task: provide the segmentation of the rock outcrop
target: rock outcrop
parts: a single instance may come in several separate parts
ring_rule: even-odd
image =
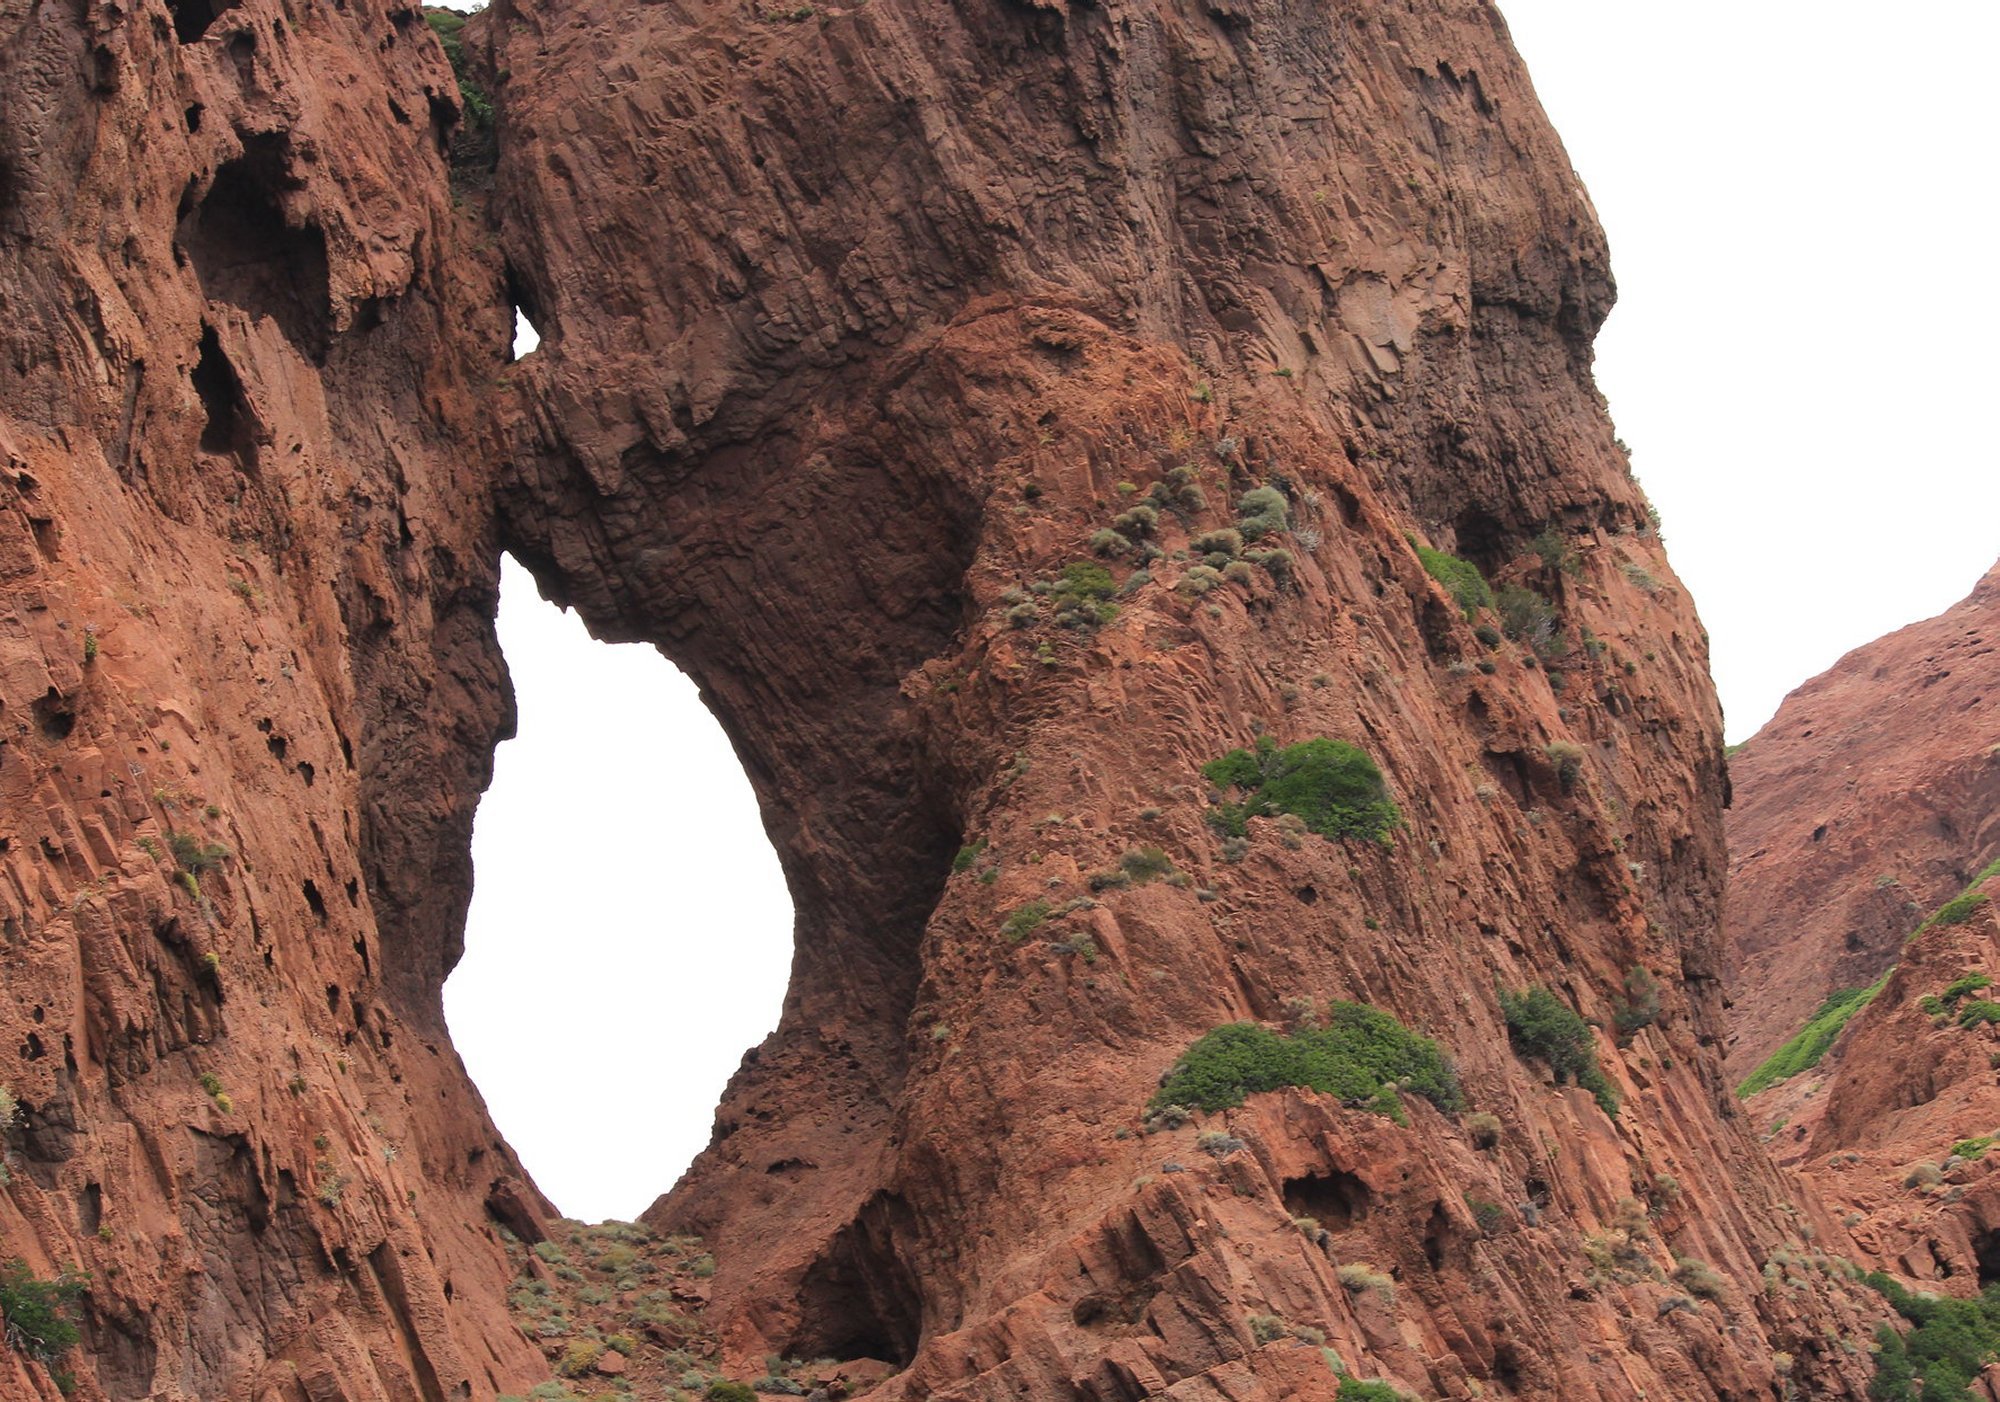
[[[2000,1121],[2000,1008],[1991,989],[2000,972],[2000,930],[1991,903],[2000,893],[2000,705],[2000,565],[1960,605],[1858,649],[1797,691],[1732,761],[1736,805],[1731,812],[1732,878],[1726,926],[1735,958],[1732,1074],[1751,1073],[1836,991],[1877,986],[1814,1059],[1795,1057],[1747,1102],[1775,1158],[1803,1173],[1852,1237],[1855,1258],[1931,1290],[1964,1295],[2000,1277],[2000,1157],[1986,1154]]]
[[[368,0],[298,5],[0,5],[0,460],[0,1081],[19,1101],[0,1198],[0,1251],[45,1279],[67,1264],[92,1273],[76,1395],[120,1399],[483,1397],[546,1368],[504,1311],[509,1266],[486,1200],[525,1230],[545,1208],[490,1124],[445,1035],[438,990],[461,945],[471,814],[511,708],[492,629],[497,547],[487,484],[495,447],[480,400],[505,368],[510,323],[499,266],[451,195],[441,148],[456,119],[457,88],[420,13]],[[49,1372],[0,1347],[0,1395],[55,1398]]]
[[[1871,1328],[1880,1305],[1826,1275],[1766,1293],[1758,1272],[1813,1216],[1751,1140],[1720,1072],[1723,757],[1704,641],[1589,381],[1590,342],[1613,297],[1600,230],[1490,6],[1461,0],[1332,8],[1261,0],[884,0],[779,10],[711,0],[644,6],[497,4],[466,31],[497,116],[497,168],[446,174],[462,99],[418,12],[359,0],[177,4],[0,14],[0,282],[9,303],[0,424],[12,493],[0,557],[0,924],[7,955],[0,1079],[16,1096],[0,1254],[92,1269],[75,1390],[83,1398],[483,1399],[548,1376],[548,1358],[506,1315],[506,1288],[547,1219],[453,1056],[437,1008],[464,914],[470,812],[510,713],[490,621],[503,546],[604,635],[653,640],[699,680],[756,784],[800,912],[785,1020],[731,1083],[711,1147],[648,1220],[714,1251],[702,1337],[740,1377],[769,1353],[832,1357],[882,1398],[1330,1398],[1344,1369],[1428,1397],[1859,1397],[1868,1363],[1830,1342]],[[1454,1053],[1473,1120],[1412,1094],[1271,1090],[1205,1115],[1143,1117],[1164,1072],[1222,1023],[1308,1024],[1337,999],[1373,1003]],[[1201,767],[1260,736],[1352,743],[1379,765],[1402,823],[1379,841],[1225,808]],[[1597,1097],[1510,1047],[1497,994],[1537,985],[1596,1022]],[[0,1352],[9,1395],[55,1396],[45,1369]],[[542,349],[508,366],[511,304],[542,330]]]
[[[1789,695],[1775,717],[1730,758],[1735,800],[1727,819],[1731,855],[1727,927],[1733,970],[1729,1071],[1738,1080],[1754,1069],[1834,991],[1873,984],[1898,957],[1899,947],[1928,912],[1954,895],[2000,853],[2000,568],[1999,564],[1954,608],[1860,647]]]

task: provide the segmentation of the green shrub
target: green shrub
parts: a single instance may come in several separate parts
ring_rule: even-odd
[[[1153,505],[1139,504],[1114,517],[1112,524],[1115,529],[1128,537],[1136,539],[1152,535],[1157,527],[1159,512]]]
[[[1584,1019],[1543,986],[1534,986],[1518,992],[1499,991],[1500,1004],[1515,1051],[1546,1061],[1559,1083],[1569,1079],[1590,1092],[1607,1115],[1616,1115],[1619,1105],[1617,1092],[1604,1075],[1597,1059],[1594,1036]]]
[[[446,8],[427,8],[424,12],[426,21],[439,40],[456,79],[468,128],[483,129],[492,126],[493,110],[490,97],[470,71],[463,48],[462,33],[466,15]]]
[[[1879,1402],[1932,1402],[1971,1396],[1970,1387],[1989,1359],[2000,1353],[2000,1285],[1988,1285],[1977,1298],[1967,1299],[1913,1294],[1883,1272],[1872,1272],[1862,1278],[1885,1297],[1891,1306],[1914,1326],[1906,1337],[1886,1323],[1877,1328],[1876,1372],[1868,1394]]]
[[[749,1384],[723,1380],[717,1380],[709,1385],[705,1394],[707,1402],[758,1402],[758,1394]]]
[[[1996,860],[1976,875],[1959,895],[1944,903],[1913,932],[1910,938],[1914,939],[1934,926],[1957,925],[1969,922],[1981,905],[1987,904],[1987,898],[1977,888],[1989,880],[2000,876],[2000,860]]]
[[[1389,1384],[1379,1380],[1363,1380],[1348,1376],[1340,1380],[1336,1402],[1409,1402],[1407,1395],[1399,1391]]]
[[[1042,925],[1050,915],[1050,908],[1045,901],[1035,900],[1022,905],[1012,912],[1002,924],[1002,933],[1011,942],[1017,943]]]
[[[80,1334],[67,1311],[87,1290],[89,1275],[66,1270],[52,1280],[38,1280],[25,1260],[17,1258],[0,1267],[0,1315],[4,1316],[5,1340],[11,1348],[44,1365],[50,1365],[76,1345]]]
[[[1954,1143],[1949,1150],[1950,1155],[1969,1161],[1978,1160],[1995,1142],[1995,1135],[1984,1135],[1960,1140]]]
[[[1048,581],[1046,591],[1055,603],[1054,619],[1059,625],[1076,628],[1093,628],[1117,618],[1118,608],[1110,600],[1116,590],[1116,584],[1106,567],[1089,561],[1076,561],[1067,566],[1056,580]]]
[[[1616,1028],[1622,1036],[1628,1037],[1657,1020],[1661,1006],[1659,985],[1648,969],[1634,965],[1627,972],[1625,979],[1625,996],[1614,1001]]]
[[[1428,574],[1441,585],[1459,606],[1466,617],[1471,618],[1476,611],[1492,604],[1493,596],[1487,583],[1476,566],[1471,562],[1438,550],[1419,545],[1415,549],[1420,562]]]
[[[220,844],[204,843],[197,837],[191,834],[170,831],[167,836],[170,849],[177,864],[182,871],[198,874],[208,871],[229,856],[228,849]]]
[[[1958,1025],[1963,1029],[1991,1023],[2000,1023],[2000,1003],[1984,1000],[1971,1000],[1961,1008],[1958,1015]]]
[[[1573,574],[1580,574],[1580,562],[1574,551],[1566,534],[1557,525],[1549,525],[1531,542],[1531,548],[1549,570]]]
[[[952,873],[962,873],[971,869],[986,849],[988,844],[984,838],[962,845],[954,857],[951,866]]]
[[[1189,543],[1190,550],[1196,554],[1205,556],[1221,554],[1233,559],[1240,554],[1243,548],[1243,535],[1235,529],[1223,528],[1202,533],[1192,538]]]
[[[1506,585],[1495,596],[1495,605],[1501,619],[1502,629],[1507,637],[1528,647],[1540,657],[1554,656],[1565,650],[1559,615],[1551,603],[1534,590],[1522,586]]]
[[[1224,814],[1216,825],[1231,836],[1242,836],[1247,817],[1291,813],[1302,819],[1310,830],[1329,838],[1354,837],[1381,840],[1402,822],[1400,812],[1389,796],[1380,770],[1365,752],[1346,742],[1320,737],[1280,748],[1270,736],[1262,736],[1254,750],[1236,749],[1202,767],[1202,775],[1218,788],[1243,790],[1247,795],[1237,814]]]
[[[1987,988],[1992,984],[1991,978],[1981,973],[1974,972],[1963,975],[1946,986],[1939,996],[1939,1000],[1945,1008],[1951,1008],[1967,994]]]
[[[1274,548],[1249,552],[1245,558],[1248,563],[1264,570],[1276,581],[1281,584],[1289,580],[1295,563],[1294,558],[1288,550]]]
[[[1149,1106],[1184,1105],[1212,1111],[1240,1104],[1248,1094],[1291,1086],[1309,1088],[1402,1119],[1402,1111],[1390,1081],[1452,1113],[1463,1103],[1455,1069],[1435,1041],[1412,1032],[1387,1013],[1360,1003],[1333,1001],[1324,1026],[1303,1028],[1284,1036],[1255,1023],[1230,1024],[1205,1034],[1173,1067]]]
[[[1133,883],[1142,884],[1172,874],[1175,868],[1173,863],[1161,848],[1148,846],[1128,849],[1120,859],[1120,869]]]
[[[1867,1006],[1881,992],[1894,968],[1870,987],[1841,990],[1829,997],[1796,1034],[1782,1045],[1738,1086],[1737,1095],[1745,1098],[1817,1065],[1854,1015]]]
[[[1245,492],[1239,500],[1237,528],[1245,540],[1254,541],[1265,535],[1285,531],[1288,527],[1288,508],[1284,495],[1274,487],[1261,486]]]
[[[1281,1317],[1269,1314],[1254,1313],[1246,1316],[1246,1322],[1255,1341],[1260,1344],[1267,1344],[1288,1336],[1289,1328]]]
[[[1109,528],[1103,528],[1094,532],[1089,539],[1089,545],[1094,554],[1111,557],[1120,556],[1129,552],[1132,548],[1132,541],[1117,531]]]
[[[1357,1295],[1372,1291],[1388,1299],[1394,1299],[1394,1283],[1392,1278],[1375,1270],[1368,1263],[1350,1262],[1339,1266],[1336,1271],[1337,1278],[1349,1292]]]

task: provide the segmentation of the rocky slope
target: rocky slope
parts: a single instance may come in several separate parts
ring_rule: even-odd
[[[605,635],[654,640],[700,681],[756,783],[800,911],[785,1021],[731,1084],[711,1148],[648,1221],[714,1252],[703,1330],[720,1370],[747,1379],[784,1354],[903,1398],[1333,1397],[1345,1371],[1427,1397],[1858,1397],[1876,1302],[1823,1274],[1768,1292],[1759,1272],[1813,1223],[1750,1137],[1721,1076],[1722,759],[1703,642],[1589,381],[1590,341],[1612,298],[1601,233],[1490,6],[1457,0],[1333,9],[1263,0],[885,0],[777,10],[714,0],[643,6],[497,4],[467,31],[497,113],[497,170],[447,178],[460,96],[418,12],[358,0],[0,11],[0,279],[9,307],[0,411],[12,495],[0,569],[0,927],[8,944],[0,1080],[14,1094],[0,1254],[91,1269],[75,1388],[84,1398],[430,1399],[525,1391],[550,1365],[506,1308],[547,1212],[488,1123],[437,1015],[464,913],[470,810],[510,716],[490,621],[503,545]],[[1465,1111],[1369,1080],[1361,1097],[1281,1088],[1208,1113],[1143,1116],[1162,1076],[1209,1030],[1237,1020],[1309,1029],[1340,999],[1375,1004],[1456,1055]],[[1352,743],[1378,763],[1402,821],[1380,842],[1232,809],[1201,768],[1259,736]],[[1541,985],[1604,1069],[1595,1097],[1510,1047],[1497,995]],[[1,1351],[8,1395],[55,1396],[47,1369]],[[508,367],[509,302],[537,321],[543,349]]]
[[[2000,881],[2000,713],[1990,701],[2000,683],[2000,650],[1989,638],[2000,602],[2000,566],[1955,608],[1857,650],[1799,690],[1733,761],[1737,805],[1727,820],[1734,848],[1727,928],[1735,953],[1735,1069],[1751,1070],[1835,989],[1880,985],[1845,1018],[1824,1018],[1819,1059],[1789,1053],[1761,1075],[1747,1105],[1778,1160],[1801,1171],[1852,1235],[1856,1258],[1942,1293],[1964,1295],[2000,1278],[2000,1157],[1986,1153],[2000,1121],[2000,1007],[1990,989],[2000,973],[2000,927],[1992,915]]]
[[[1961,604],[1861,647],[1790,695],[1774,718],[1730,759],[1735,801],[1727,819],[1731,855],[1727,922],[1734,1010],[1728,1050],[1728,1069],[1737,1080],[1750,1073],[1834,991],[1875,983],[1919,921],[2000,854],[2000,565],[1995,565]]]

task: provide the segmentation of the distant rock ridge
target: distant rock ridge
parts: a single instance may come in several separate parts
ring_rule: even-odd
[[[1725,922],[1732,960],[1729,1071],[1739,1081],[1759,1064],[1835,990],[1875,983],[1919,921],[2000,854],[2000,564],[1953,608],[1856,649],[1789,695],[1772,720],[1730,758],[1734,803],[1729,813],[1730,879]]]

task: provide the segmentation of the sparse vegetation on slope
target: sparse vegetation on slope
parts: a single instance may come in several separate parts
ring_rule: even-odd
[[[1827,999],[1797,1033],[1783,1044],[1739,1085],[1737,1095],[1746,1098],[1817,1065],[1851,1019],[1878,995],[1894,971],[1893,966],[1872,986],[1840,990]]]

